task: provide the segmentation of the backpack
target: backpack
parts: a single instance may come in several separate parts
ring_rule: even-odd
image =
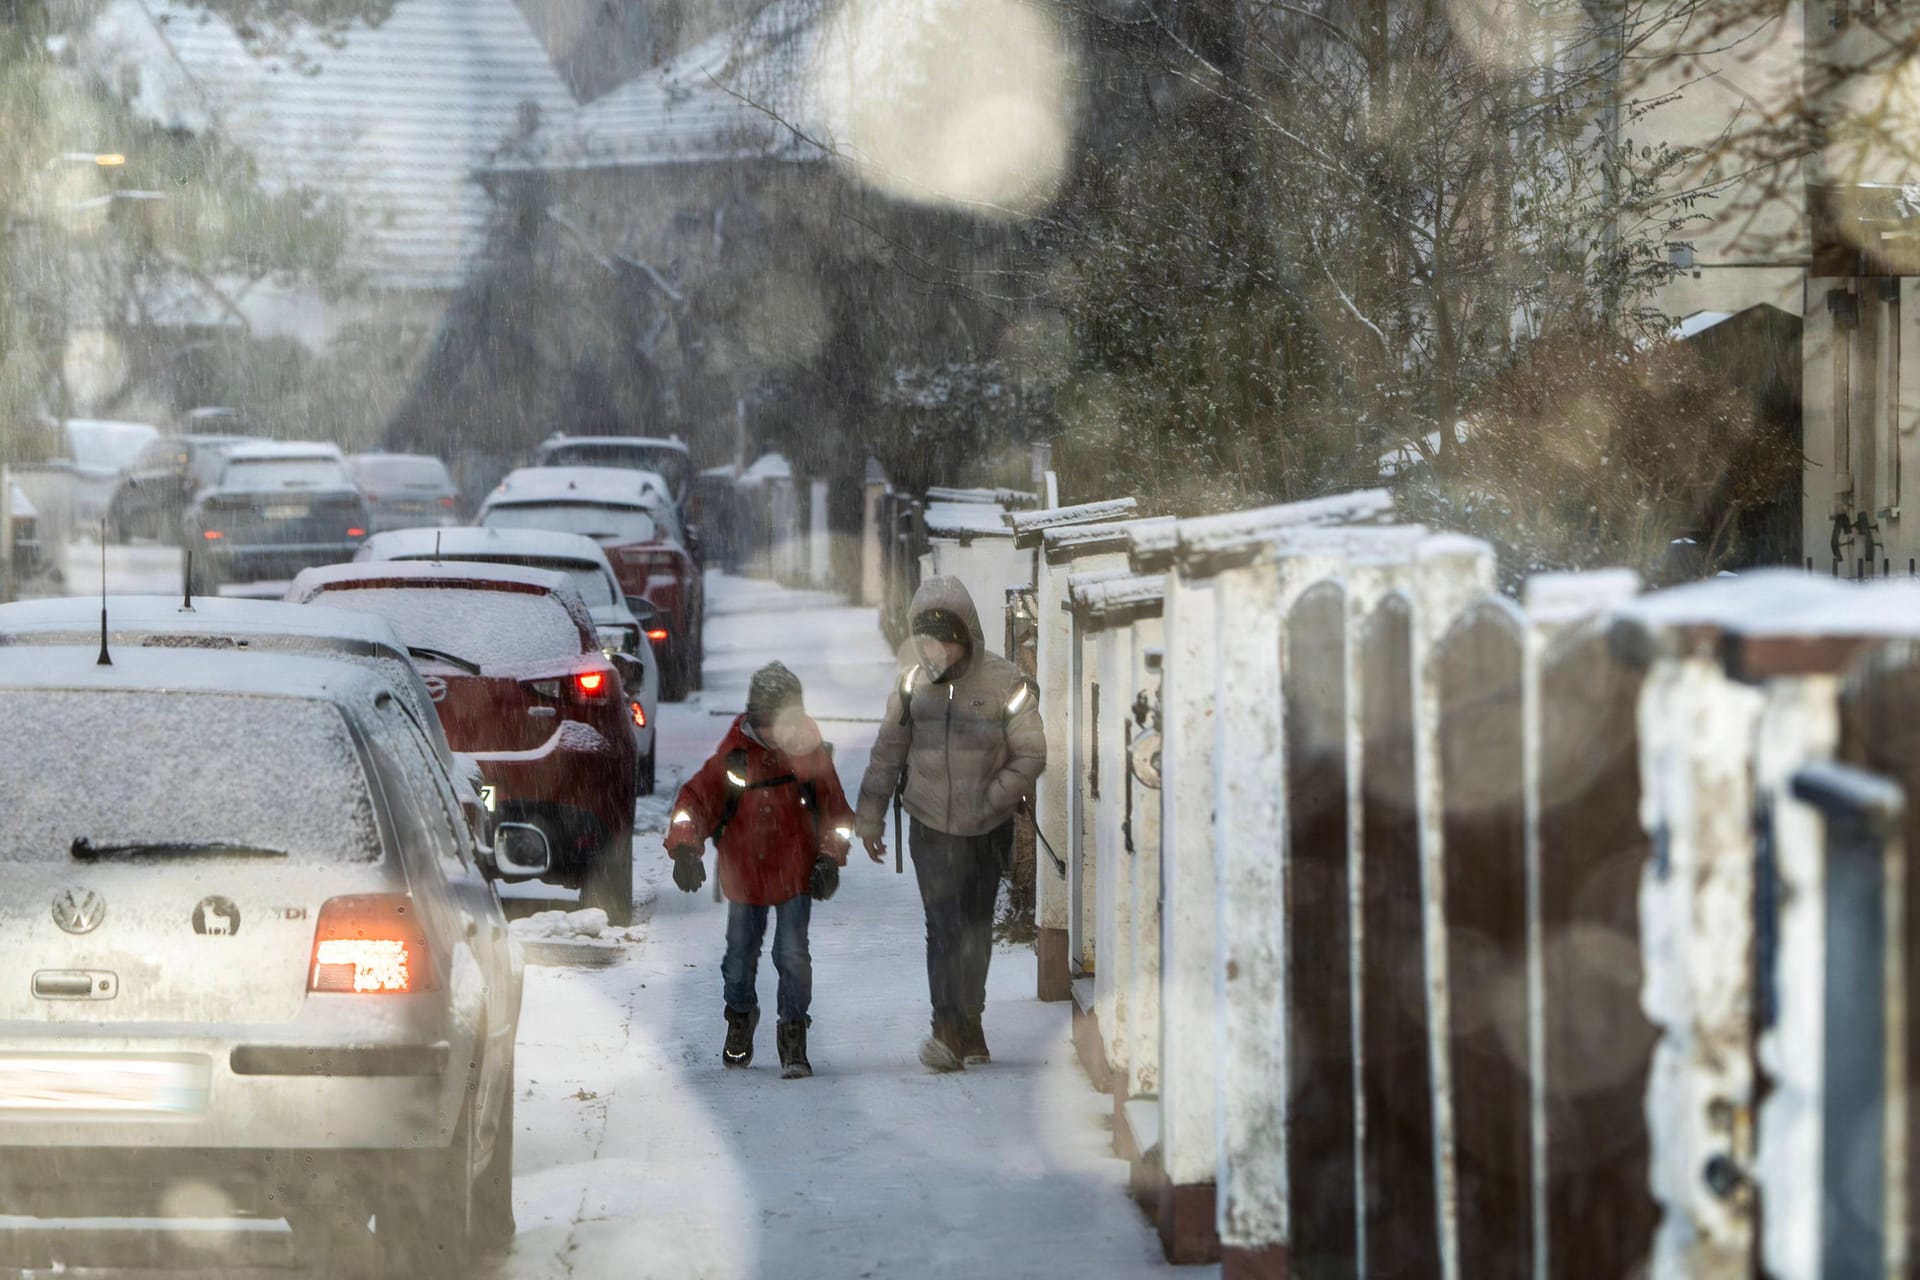
[[[791,772],[750,783],[746,781],[748,753],[744,748],[736,748],[728,753],[726,770],[729,784],[727,795],[721,814],[709,837],[717,850],[724,832],[736,814],[741,797],[745,792],[789,785],[798,785],[801,805],[812,816],[817,841],[820,821],[815,784],[811,781],[801,781]],[[832,751],[830,744],[824,744],[830,759]]]

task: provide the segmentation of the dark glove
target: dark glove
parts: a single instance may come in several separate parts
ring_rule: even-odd
[[[673,853],[673,878],[677,887],[687,893],[697,892],[706,880],[703,861],[698,850],[682,849]]]
[[[816,900],[825,901],[834,896],[839,884],[839,865],[832,857],[821,855],[816,857],[809,879],[809,895]]]

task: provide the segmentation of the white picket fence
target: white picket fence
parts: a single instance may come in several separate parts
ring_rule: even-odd
[[[933,504],[869,503],[884,618],[896,632],[919,574],[952,573],[967,582],[1037,672],[1051,755],[1035,804],[1046,853],[1036,859],[1041,998],[1072,999],[1076,1042],[1095,1086],[1113,1093],[1116,1143],[1173,1262],[1224,1260],[1226,1275],[1505,1277],[1905,1276],[1917,1215],[1910,1176],[1913,964],[1905,789],[1920,782],[1920,584],[1857,585],[1780,570],[1645,595],[1623,572],[1535,578],[1520,602],[1496,594],[1493,552],[1477,540],[1393,523],[1388,495],[1375,491],[1202,519],[1141,518],[1130,501],[1010,511],[1006,496],[949,490]]]

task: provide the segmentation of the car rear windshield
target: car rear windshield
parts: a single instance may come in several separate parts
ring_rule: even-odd
[[[230,458],[221,474],[221,487],[247,490],[310,489],[351,487],[351,482],[342,464],[336,459],[324,457],[306,458]]]
[[[652,541],[659,536],[655,522],[648,512],[639,508],[588,503],[554,503],[550,504],[512,504],[492,507],[481,519],[485,527],[509,529],[536,529],[582,534],[603,542],[628,543]]]
[[[355,479],[363,486],[377,491],[383,488],[399,488],[438,492],[453,488],[451,478],[444,464],[437,458],[421,456],[393,456],[356,459],[349,465]]]
[[[690,464],[687,454],[673,448],[628,442],[618,443],[603,443],[588,441],[572,441],[550,447],[546,453],[545,464],[553,466],[606,466],[657,472],[666,482],[670,491],[677,496],[684,494],[690,478]]]
[[[576,657],[584,651],[582,637],[572,615],[553,595],[523,591],[410,585],[391,587],[348,587],[326,590],[315,603],[367,612],[385,618],[410,648],[434,650],[486,668],[518,666]]]
[[[381,848],[363,768],[338,707],[311,699],[206,692],[0,689],[0,778],[4,778],[5,821],[0,823],[0,863],[68,863],[75,839],[84,836],[92,846],[213,844],[277,851],[295,866],[376,861]],[[153,856],[198,857],[178,850]]]
[[[617,602],[613,584],[606,571],[596,564],[584,564],[578,561],[532,556],[475,555],[471,556],[425,556],[403,558],[422,561],[454,561],[502,564],[542,569],[565,574],[589,608],[611,605]]]

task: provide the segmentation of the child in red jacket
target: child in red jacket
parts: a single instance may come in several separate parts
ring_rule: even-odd
[[[727,1029],[722,1059],[729,1068],[749,1066],[759,1015],[754,981],[770,908],[777,914],[772,956],[779,979],[777,1044],[785,1079],[812,1075],[805,1047],[812,979],[808,935],[812,899],[831,897],[850,846],[853,815],[835,771],[831,751],[804,710],[802,683],[789,669],[776,661],[753,674],[745,714],[735,720],[715,753],[678,792],[666,841],[678,887],[692,893],[704,883],[703,845],[711,837],[717,846],[720,886],[730,905],[722,971]]]

